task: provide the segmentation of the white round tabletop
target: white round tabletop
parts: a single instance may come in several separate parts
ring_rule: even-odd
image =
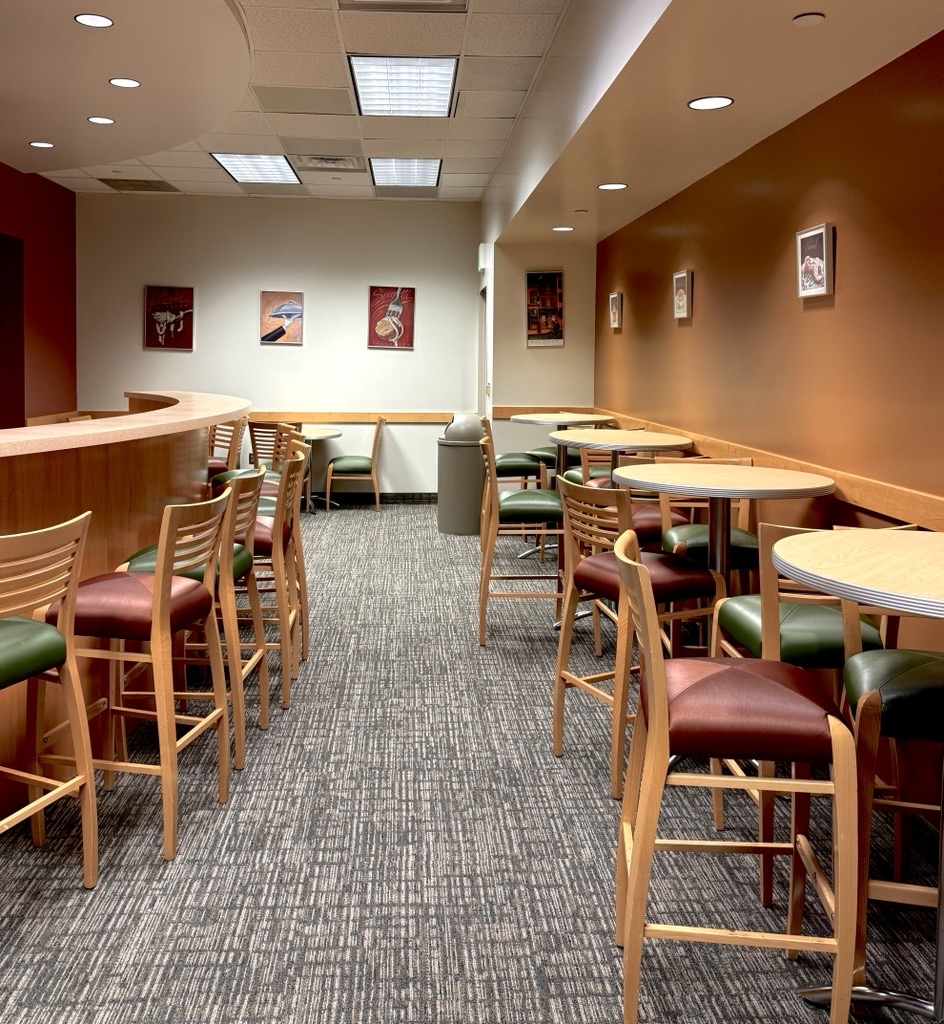
[[[613,417],[605,414],[589,413],[578,413],[561,411],[557,412],[514,414],[508,418],[513,422],[563,427],[570,425],[583,425],[607,422],[611,422]]]
[[[622,467],[615,470],[613,476],[615,482],[622,485],[648,488],[652,491],[709,497],[785,499],[826,495],[834,492],[835,482],[831,478],[817,474],[784,469],[705,462],[692,459],[684,462]]]
[[[302,424],[302,432],[306,439],[315,440],[323,440],[335,438],[342,436],[342,431],[333,427],[324,427],[318,424]]]
[[[820,531],[783,538],[774,545],[772,559],[777,569],[794,580],[835,595],[877,606],[934,617],[944,617],[944,533],[871,529],[854,529],[838,531]]]
[[[549,436],[550,440],[559,445],[564,443],[569,447],[621,451],[665,450],[684,449],[692,446],[692,440],[685,436],[638,429],[598,429],[582,430],[578,429],[553,432]]]

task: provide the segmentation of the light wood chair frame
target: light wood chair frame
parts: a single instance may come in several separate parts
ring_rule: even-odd
[[[857,774],[853,737],[846,724],[836,717],[829,719],[833,761],[829,780],[813,780],[797,765],[791,778],[749,779],[728,775],[670,772],[669,716],[666,693],[665,668],[654,599],[646,568],[632,558],[633,535],[625,535],[617,542],[616,551],[630,615],[642,662],[642,685],[647,687],[647,717],[637,716],[631,741],[618,838],[616,896],[616,941],[624,947],[624,1024],[637,1022],[643,938],[727,944],[784,949],[791,958],[804,949],[833,955],[830,1024],[845,1024],[849,1014],[855,942],[857,854],[854,843],[857,829]],[[673,851],[677,853],[770,854],[789,856],[791,867],[787,920],[784,932],[760,932],[650,922],[646,916],[650,874],[655,851]],[[666,787],[677,786],[728,790],[754,787],[791,796],[791,841],[785,842],[680,840],[657,837],[659,814]],[[831,887],[808,838],[810,797],[832,797],[833,823],[832,847],[833,883]],[[830,935],[801,935],[805,883],[809,877],[833,927]]]
[[[243,441],[249,420],[246,416],[234,420],[212,425],[209,429],[208,437],[209,457],[218,455],[224,459],[228,470],[236,470],[239,466]]]
[[[30,818],[33,843],[40,847],[46,840],[44,809],[60,799],[71,796],[79,799],[83,856],[83,885],[93,889],[98,880],[98,832],[96,792],[85,700],[77,665],[73,626],[75,598],[91,515],[90,511],[71,520],[46,529],[0,537],[0,618],[15,616],[44,620],[47,607],[59,600],[56,627],[65,641],[66,659],[58,669],[27,680],[26,729],[33,745],[33,756],[27,767],[0,766],[0,776],[27,786],[28,803],[0,818],[0,833]],[[42,772],[41,753],[63,739],[71,739],[73,771],[65,778],[51,778]],[[66,718],[57,729],[46,732],[46,683],[59,683]]]
[[[178,758],[183,749],[209,730],[216,734],[217,747],[218,803],[226,803],[229,795],[230,761],[227,690],[215,598],[203,625],[212,685],[210,692],[188,689],[174,663],[174,637],[170,628],[171,579],[202,567],[204,587],[214,595],[224,517],[229,503],[229,487],[220,496],[204,502],[166,506],[162,518],[158,545],[150,638],[144,650],[131,650],[121,640],[113,640],[108,647],[77,647],[76,656],[81,659],[104,660],[111,662],[109,696],[93,702],[87,709],[90,718],[106,714],[103,757],[92,760],[95,768],[104,771],[104,786],[111,789],[116,772],[159,776],[161,785],[164,859],[173,860],[178,847]],[[125,725],[128,718],[155,722],[158,736],[158,764],[129,761]],[[151,666],[152,688],[142,689],[132,686],[141,677],[140,667]],[[72,763],[70,758],[47,754],[42,762],[53,764]],[[211,705],[207,711],[191,713],[189,704],[194,701]],[[126,675],[124,666],[129,663],[135,667]],[[176,707],[179,702],[185,709],[178,714]]]
[[[355,480],[369,480],[373,490],[375,501],[375,507],[379,512],[380,506],[379,462],[379,453],[382,435],[386,421],[385,417],[379,415],[376,421],[371,449],[369,473],[337,473],[337,479],[346,481]],[[330,494],[335,472],[333,460],[327,466],[325,482],[325,504],[326,510],[330,510]]]
[[[525,573],[494,573],[492,569],[494,561],[496,544],[499,537],[510,536],[526,537],[538,534],[542,541],[549,536],[561,537],[563,533],[563,520],[553,526],[532,521],[520,522],[501,521],[499,489],[494,467],[495,463],[494,443],[491,435],[485,435],[480,441],[485,468],[485,475],[480,538],[481,556],[479,590],[479,644],[484,647],[486,639],[487,608],[489,599],[553,599],[560,605],[563,596],[559,571],[555,565],[554,571]],[[538,590],[521,588],[493,590],[492,583],[499,582],[511,585],[531,581],[554,581],[554,589]]]

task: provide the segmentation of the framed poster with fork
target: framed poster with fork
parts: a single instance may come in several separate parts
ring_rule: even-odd
[[[368,349],[396,349],[413,351],[414,345],[415,287],[369,286],[368,334]]]

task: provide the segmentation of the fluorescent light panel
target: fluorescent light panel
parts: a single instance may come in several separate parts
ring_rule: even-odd
[[[373,181],[376,186],[404,186],[421,187],[437,186],[439,179],[441,159],[415,159],[371,158],[370,162]]]
[[[355,56],[349,57],[355,85],[360,113],[369,116],[397,116],[448,117],[450,112],[458,58],[452,57],[423,57]]]
[[[280,155],[212,153],[213,158],[239,183],[301,183],[299,179],[285,157]]]

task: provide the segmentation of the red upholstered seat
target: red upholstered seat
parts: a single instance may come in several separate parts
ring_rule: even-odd
[[[644,552],[640,553],[642,562],[649,571],[657,604],[667,604],[674,601],[715,597],[716,581],[708,569],[689,559],[663,552]],[[595,594],[607,600],[618,601],[620,594],[620,586],[617,560],[613,551],[607,551],[583,558],[574,570],[574,582],[581,589]]]

